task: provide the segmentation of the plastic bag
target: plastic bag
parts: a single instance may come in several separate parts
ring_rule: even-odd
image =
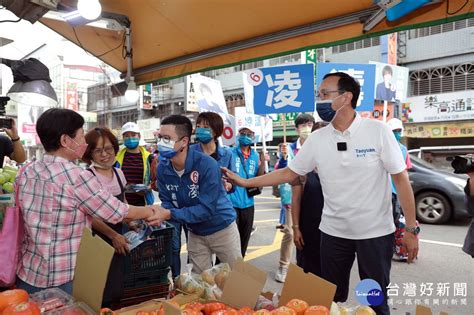
[[[356,306],[350,305],[349,307],[348,305],[339,303],[337,304],[333,302],[331,306],[330,314],[333,315],[376,315],[375,311],[373,311],[373,309],[368,306],[361,306],[363,305]]]
[[[185,293],[198,295],[199,297],[203,296],[205,291],[204,282],[200,275],[193,275],[191,272],[193,265],[189,263],[186,267],[186,272],[176,277],[175,282],[175,288]]]
[[[230,265],[227,263],[221,263],[209,269],[205,270],[201,273],[202,279],[207,283],[211,285],[216,285],[222,290],[226,281],[231,270]]]

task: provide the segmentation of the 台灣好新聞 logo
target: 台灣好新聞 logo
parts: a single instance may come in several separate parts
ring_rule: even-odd
[[[364,279],[356,286],[355,291],[356,298],[358,302],[362,305],[372,306],[376,306],[381,305],[385,298],[384,294],[383,294],[381,286],[375,280],[371,279]]]

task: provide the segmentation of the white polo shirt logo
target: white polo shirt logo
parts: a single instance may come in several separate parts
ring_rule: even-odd
[[[357,159],[358,158],[365,157],[369,153],[374,153],[376,152],[375,148],[358,149],[356,148],[355,150]]]

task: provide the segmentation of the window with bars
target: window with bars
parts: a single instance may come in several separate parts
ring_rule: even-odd
[[[342,53],[345,52],[359,49],[371,47],[380,45],[380,37],[375,37],[371,38],[368,38],[361,40],[335,46],[332,47],[332,54]]]
[[[127,110],[129,111],[124,111],[116,113],[115,112],[113,118],[115,121],[115,125],[117,126],[121,126],[127,122],[132,121],[132,122],[136,122],[138,119],[138,111],[136,110]]]
[[[270,59],[269,64],[270,62],[270,66],[285,64],[292,63],[296,63],[300,61],[301,59],[301,53],[294,53],[296,54],[292,54],[278,57]]]
[[[408,92],[409,96],[417,96],[458,91],[470,90],[474,90],[474,63],[466,63],[464,64],[454,65],[445,67],[431,68],[432,69],[414,71],[410,72],[410,79]]]
[[[474,27],[474,18],[465,19],[453,22],[446,23],[438,25],[434,25],[429,27],[425,27],[411,30],[409,32],[409,39],[414,39],[416,38],[429,36],[452,31],[462,29],[469,27]]]

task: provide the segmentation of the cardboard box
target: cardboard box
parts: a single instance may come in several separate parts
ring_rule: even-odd
[[[330,309],[336,290],[336,285],[333,284],[325,280],[310,273],[304,273],[303,269],[293,264],[290,264],[279,302],[279,306],[286,305],[291,299],[296,298],[304,300],[310,305],[322,305]]]
[[[80,246],[78,251],[74,278],[73,283],[73,296],[76,301],[82,301],[91,307],[94,311],[99,312],[101,308],[104,290],[111,261],[115,251],[114,249],[98,236],[93,236],[92,231],[88,228],[84,228]]]
[[[273,294],[269,292],[262,293],[267,277],[267,273],[252,265],[240,259],[235,264],[226,282],[220,302],[238,309],[245,306],[254,307],[260,295],[264,295],[271,300]],[[307,274],[300,268],[295,265],[291,264],[289,269],[280,300],[280,305],[284,305],[293,298],[300,298],[306,301],[311,305],[323,305],[330,309],[331,305],[336,289],[335,285],[320,278],[312,274]],[[116,314],[125,315],[133,315],[140,310],[148,310],[149,305],[153,310],[160,307],[156,304],[160,300],[154,300],[142,304],[118,310]],[[179,294],[171,300],[181,305],[195,301],[199,299],[196,295],[189,295]],[[161,299],[166,315],[181,315],[181,310],[167,301]]]
[[[265,285],[267,277],[267,273],[254,266],[239,259],[234,265],[232,270],[225,284],[222,295],[221,301],[226,304],[236,308],[241,308],[245,306],[253,307],[255,306],[259,296]]]
[[[254,306],[266,282],[267,274],[263,271],[239,258],[235,263],[233,268],[226,282],[220,302],[238,309],[245,306]],[[125,315],[134,315],[137,311],[142,310],[147,307],[155,307],[154,303],[162,303],[165,310],[165,314],[174,315],[180,315],[182,310],[164,300],[151,300],[149,305],[148,302],[118,310],[116,314]],[[195,295],[189,295],[179,294],[171,300],[181,305],[199,300],[199,297]]]
[[[136,305],[123,308],[115,312],[118,314],[123,315],[136,315],[137,311],[152,311],[156,310],[160,308],[162,304],[162,300],[151,300]]]

